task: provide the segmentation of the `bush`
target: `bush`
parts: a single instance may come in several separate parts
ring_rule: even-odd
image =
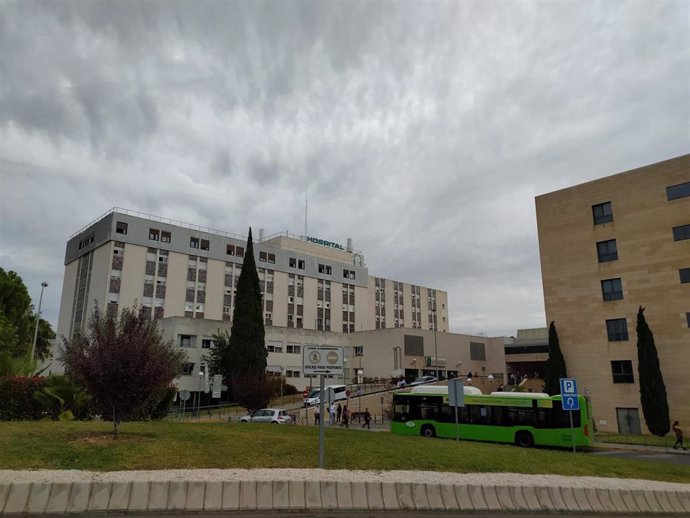
[[[285,382],[283,384],[283,394],[286,395],[293,395],[299,393],[298,389],[293,385],[292,385]]]
[[[53,420],[69,420],[73,419],[82,420],[88,420],[93,418],[94,413],[91,399],[85,389],[67,377],[62,375],[53,375],[48,377],[43,388],[34,392],[33,397],[45,410]]]
[[[0,377],[0,394],[3,400],[0,406],[0,420],[6,421],[13,420],[36,420],[40,419],[46,415],[45,409],[39,402],[34,399],[33,395],[35,391],[40,390],[46,385],[46,378],[38,376],[16,376],[13,375]]]

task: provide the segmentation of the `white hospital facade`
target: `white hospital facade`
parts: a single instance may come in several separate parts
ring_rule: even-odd
[[[496,374],[504,372],[503,339],[449,334],[448,300],[446,291],[370,275],[360,252],[355,251],[349,238],[346,245],[310,236],[294,236],[285,232],[266,236],[261,229],[254,234],[255,258],[262,290],[269,369],[282,372],[298,389],[310,383],[301,374],[301,348],[309,344],[344,345],[350,362],[347,369],[364,368],[366,377],[385,377],[407,373],[411,375],[427,372],[435,357],[445,376],[457,375],[461,365],[468,370]],[[164,335],[186,349],[189,361],[178,385],[196,391],[199,370],[217,329],[230,329],[236,286],[245,253],[246,237],[117,208],[111,210],[72,236],[67,242],[58,336],[70,337],[77,330],[84,329],[95,305],[113,313],[137,303],[161,323]],[[352,380],[352,371],[345,375]]]

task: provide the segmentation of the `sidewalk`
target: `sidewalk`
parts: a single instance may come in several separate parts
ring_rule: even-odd
[[[671,446],[667,447],[652,446],[629,444],[623,444],[603,442],[594,442],[594,448],[599,449],[627,450],[632,451],[644,451],[658,453],[685,455],[690,455],[690,450],[675,449]]]
[[[22,517],[34,514],[85,516],[130,513],[195,513],[227,511],[301,512],[318,511],[362,511],[373,512],[415,510],[441,515],[445,512],[518,512],[534,514],[539,512],[624,514],[639,513],[689,516],[690,512],[690,485],[642,480],[505,473],[493,474],[471,474],[399,471],[386,472],[305,469],[189,470],[98,472],[70,471],[0,471],[0,515],[4,517]]]

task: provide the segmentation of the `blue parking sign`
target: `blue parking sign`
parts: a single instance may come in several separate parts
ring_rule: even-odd
[[[579,400],[576,380],[572,378],[560,378],[560,387],[562,399],[562,409],[569,411],[579,410]]]

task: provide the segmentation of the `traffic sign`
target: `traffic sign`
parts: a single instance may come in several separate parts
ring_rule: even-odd
[[[343,375],[344,353],[344,348],[341,346],[315,345],[305,345],[303,348],[303,375],[327,374]]]
[[[190,399],[191,395],[190,391],[184,390],[183,390],[179,392],[179,396],[181,400],[182,401],[186,401]]]
[[[571,378],[560,378],[560,385],[562,400],[562,410],[571,411],[579,410],[579,400],[576,380]]]
[[[464,385],[463,380],[459,379],[450,379],[448,386],[448,402],[449,406],[460,407],[464,407]]]

